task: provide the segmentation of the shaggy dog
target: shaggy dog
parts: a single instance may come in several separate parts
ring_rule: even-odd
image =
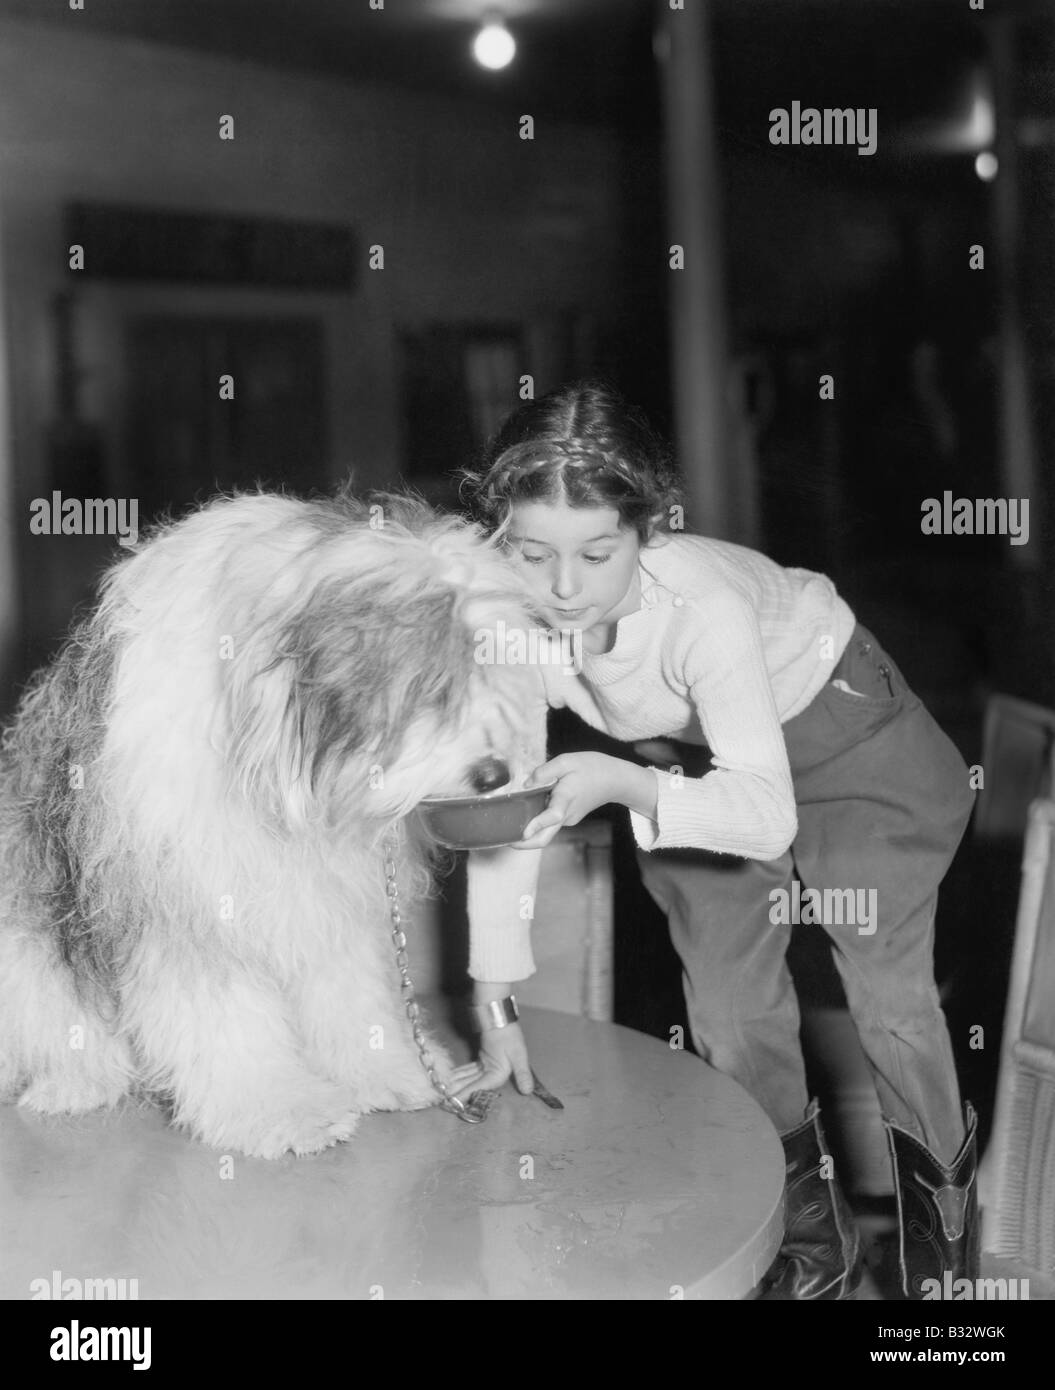
[[[522,736],[534,688],[527,667],[480,661],[481,636],[528,626],[522,591],[498,550],[465,521],[439,516],[414,498],[382,495],[371,505],[346,496],[308,502],[263,493],[219,500],[158,531],[105,574],[99,603],[27,691],[4,738],[0,764],[0,1095],[46,1115],[111,1106],[128,1092],[164,1098],[175,1122],[211,1146],[261,1157],[310,1153],[349,1137],[363,1111],[424,1107],[439,1100],[422,1065],[402,1004],[386,885],[386,850],[404,905],[427,890],[436,855],[412,809],[428,794],[487,790],[509,775],[515,785],[545,756]],[[431,1043],[440,1077],[450,1074],[450,1059]]]

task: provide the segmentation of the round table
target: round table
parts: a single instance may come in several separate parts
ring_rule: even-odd
[[[470,1125],[441,1110],[365,1116],[353,1141],[311,1159],[231,1160],[167,1128],[158,1110],[133,1108],[69,1120],[41,1120],[9,1106],[0,1107],[0,1155],[6,1227],[0,1298],[29,1298],[34,1278],[136,1277],[138,1298],[561,1299],[738,1299],[747,1295],[771,1263],[781,1241],[784,1164],[779,1137],[758,1105],[736,1084],[689,1055],[632,1030],[544,1010],[523,1010],[536,1074],[565,1104],[560,1112],[507,1088],[482,1124]]]

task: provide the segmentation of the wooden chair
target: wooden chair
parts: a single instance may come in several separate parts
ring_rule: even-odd
[[[1035,799],[1050,797],[1055,789],[1055,711],[1012,696],[994,693],[986,703],[981,764],[984,779],[978,793],[971,832],[974,839],[1002,856],[998,867],[1001,879],[1014,871],[1003,855],[1015,853],[1020,864],[1030,808]],[[980,1160],[978,1179],[979,1200],[984,1210],[993,1204],[996,1145],[991,1140]]]
[[[984,780],[977,799],[972,832],[975,837],[988,840],[1021,839],[1025,834],[1029,807],[1035,798],[1050,796],[1055,785],[1055,711],[1011,696],[996,693],[988,699],[983,736],[982,768]]]
[[[1010,1257],[1047,1276],[1055,1275],[1055,801],[1047,798],[1036,800],[1029,808],[1006,1019],[1003,1038],[993,1136],[987,1156],[990,1192],[983,1209],[983,1246],[992,1253]]]

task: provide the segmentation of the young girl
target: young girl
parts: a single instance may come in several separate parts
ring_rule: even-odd
[[[533,894],[541,848],[559,831],[607,802],[628,806],[644,883],[665,914],[681,961],[692,1036],[700,1057],[738,1081],[763,1107],[782,1136],[787,1168],[785,1241],[762,1296],[821,1299],[852,1298],[860,1276],[859,1243],[849,1208],[833,1174],[816,1104],[807,1095],[796,996],[785,960],[791,930],[789,905],[815,888],[830,907],[824,922],[886,1121],[896,1181],[903,1293],[919,1299],[923,1279],[976,1276],[975,1112],[961,1105],[951,1047],[932,974],[936,893],[967,824],[973,801],[966,764],[906,684],[895,663],[822,575],[780,566],[751,549],[681,532],[677,483],[665,450],[640,417],[606,386],[584,382],[525,404],[500,430],[480,471],[466,473],[463,486],[472,515],[503,540],[550,626],[581,634],[582,669],[543,668],[548,703],[567,706],[618,741],[672,740],[709,749],[711,769],[700,778],[685,777],[677,763],[650,767],[592,751],[562,755],[535,769],[533,781],[556,781],[548,808],[527,827],[519,846],[469,855],[470,970],[481,1037],[479,1061],[455,1074],[458,1091],[500,1086],[512,1075],[520,1091],[532,1090],[526,1043],[517,1019],[511,984],[534,972],[522,894]]]

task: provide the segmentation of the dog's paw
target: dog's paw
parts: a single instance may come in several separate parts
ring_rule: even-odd
[[[416,1075],[412,1069],[405,1075],[392,1079],[389,1085],[374,1090],[371,1099],[371,1108],[381,1111],[406,1111],[423,1109],[441,1105],[445,1098],[421,1069]],[[453,1066],[437,1067],[437,1077],[445,1085],[449,1084]]]
[[[256,1156],[274,1158],[290,1152],[298,1157],[320,1152],[327,1148],[350,1139],[355,1132],[359,1117],[357,1113],[350,1112],[333,1122],[320,1122],[312,1117],[304,1117],[299,1123],[293,1119],[288,1125],[283,1125],[264,1139]]]
[[[380,1110],[416,1110],[441,1105],[446,1097],[426,1078],[420,1082],[416,1080],[405,1086],[395,1086],[387,1097],[385,1103],[376,1106]],[[449,1079],[449,1073],[439,1073],[439,1078],[445,1085]]]
[[[334,1119],[327,1119],[314,1112],[298,1114],[294,1112],[278,1117],[269,1125],[254,1125],[254,1133],[241,1139],[229,1136],[219,1140],[215,1137],[202,1136],[219,1148],[235,1148],[248,1156],[269,1159],[280,1158],[287,1154],[306,1156],[317,1153],[351,1138],[358,1124],[359,1113],[350,1111]]]
[[[99,1081],[59,1075],[51,1075],[38,1078],[25,1089],[17,1101],[20,1106],[41,1114],[77,1114],[115,1106],[126,1092],[125,1085],[108,1085]]]

